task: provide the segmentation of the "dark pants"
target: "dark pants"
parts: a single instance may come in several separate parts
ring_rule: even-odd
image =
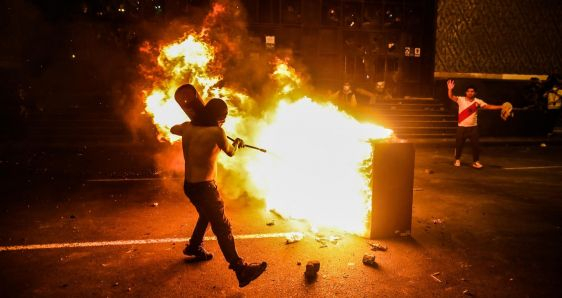
[[[199,217],[190,240],[189,247],[198,247],[202,244],[203,238],[209,223],[213,232],[216,236],[221,250],[225,258],[231,265],[241,264],[242,260],[237,254],[229,220],[226,217],[224,211],[224,203],[220,197],[217,187],[214,181],[205,181],[207,182],[189,183],[184,181],[184,191],[197,210]]]
[[[468,127],[464,127],[458,126],[457,129],[456,140],[456,144],[455,159],[460,159],[466,138],[469,138],[472,146],[472,153],[474,162],[479,161],[480,148],[479,147],[479,134],[477,126]]]

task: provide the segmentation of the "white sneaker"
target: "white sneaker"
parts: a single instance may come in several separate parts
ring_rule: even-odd
[[[459,160],[455,160],[454,165],[456,167],[460,167],[461,165],[461,161]]]
[[[478,161],[477,161],[473,163],[472,166],[474,168],[479,169],[483,168],[483,165]]]

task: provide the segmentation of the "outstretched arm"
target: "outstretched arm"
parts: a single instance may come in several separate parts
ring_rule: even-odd
[[[339,96],[340,92],[339,90],[336,91],[332,93],[333,92],[329,92],[328,97],[328,99],[333,100],[337,98]]]
[[[218,138],[217,143],[219,148],[223,151],[229,156],[232,157],[236,152],[238,148],[240,148],[244,147],[244,141],[238,138],[231,145],[230,142],[229,142],[225,132],[222,128],[219,128],[218,133]]]
[[[358,88],[354,91],[357,91],[355,92],[361,95],[366,96],[370,98],[375,96],[375,94],[365,89],[361,88]]]
[[[495,105],[487,104],[484,106],[482,106],[482,109],[491,110],[501,110],[502,108],[502,106],[500,105]]]
[[[458,97],[453,95],[453,90],[455,86],[454,81],[455,80],[448,80],[447,83],[448,93],[448,97],[452,100],[456,102],[457,102],[458,98]]]
[[[373,103],[376,101],[376,97],[374,93],[362,88],[358,88],[354,91],[356,91],[356,93],[367,97],[369,98],[369,103]]]

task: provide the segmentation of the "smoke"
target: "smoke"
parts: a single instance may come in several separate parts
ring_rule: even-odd
[[[218,96],[225,98],[229,105],[229,117],[224,129],[234,138],[241,137],[248,144],[259,146],[254,138],[256,132],[267,126],[271,112],[280,100],[294,101],[306,94],[311,95],[315,91],[308,85],[308,77],[305,72],[299,72],[295,69],[304,70],[304,66],[295,60],[290,49],[266,49],[262,38],[251,35],[247,30],[246,13],[239,1],[218,0],[213,2],[205,15],[192,18],[201,21],[196,23],[181,19],[171,20],[168,25],[161,28],[151,28],[153,39],[146,40],[140,47],[141,57],[138,70],[143,79],[134,84],[135,102],[127,118],[132,127],[156,139],[154,129],[146,129],[145,99],[152,89],[166,90],[168,96],[172,95],[178,83],[172,81],[173,74],[162,70],[157,59],[164,46],[183,40],[189,35],[196,36],[214,49],[214,59],[206,65],[206,75],[222,78],[211,87],[219,89],[220,94],[212,94],[209,87],[194,83],[205,100]],[[217,179],[225,198],[253,198],[257,192],[244,169],[248,161],[263,153],[250,149],[241,149],[232,159],[223,154],[219,154],[219,171]],[[165,175],[178,176],[183,175],[183,158],[180,142],[163,141],[154,157],[158,169]],[[181,83],[191,82],[197,70],[186,74]],[[234,124],[228,121],[238,121]]]

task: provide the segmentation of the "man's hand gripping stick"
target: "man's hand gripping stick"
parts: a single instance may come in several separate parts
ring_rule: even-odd
[[[250,145],[244,144],[243,147],[246,147],[261,151],[262,152],[266,153],[267,151],[265,149],[257,147]],[[236,140],[232,138],[228,136],[227,136],[229,140],[234,141]]]

